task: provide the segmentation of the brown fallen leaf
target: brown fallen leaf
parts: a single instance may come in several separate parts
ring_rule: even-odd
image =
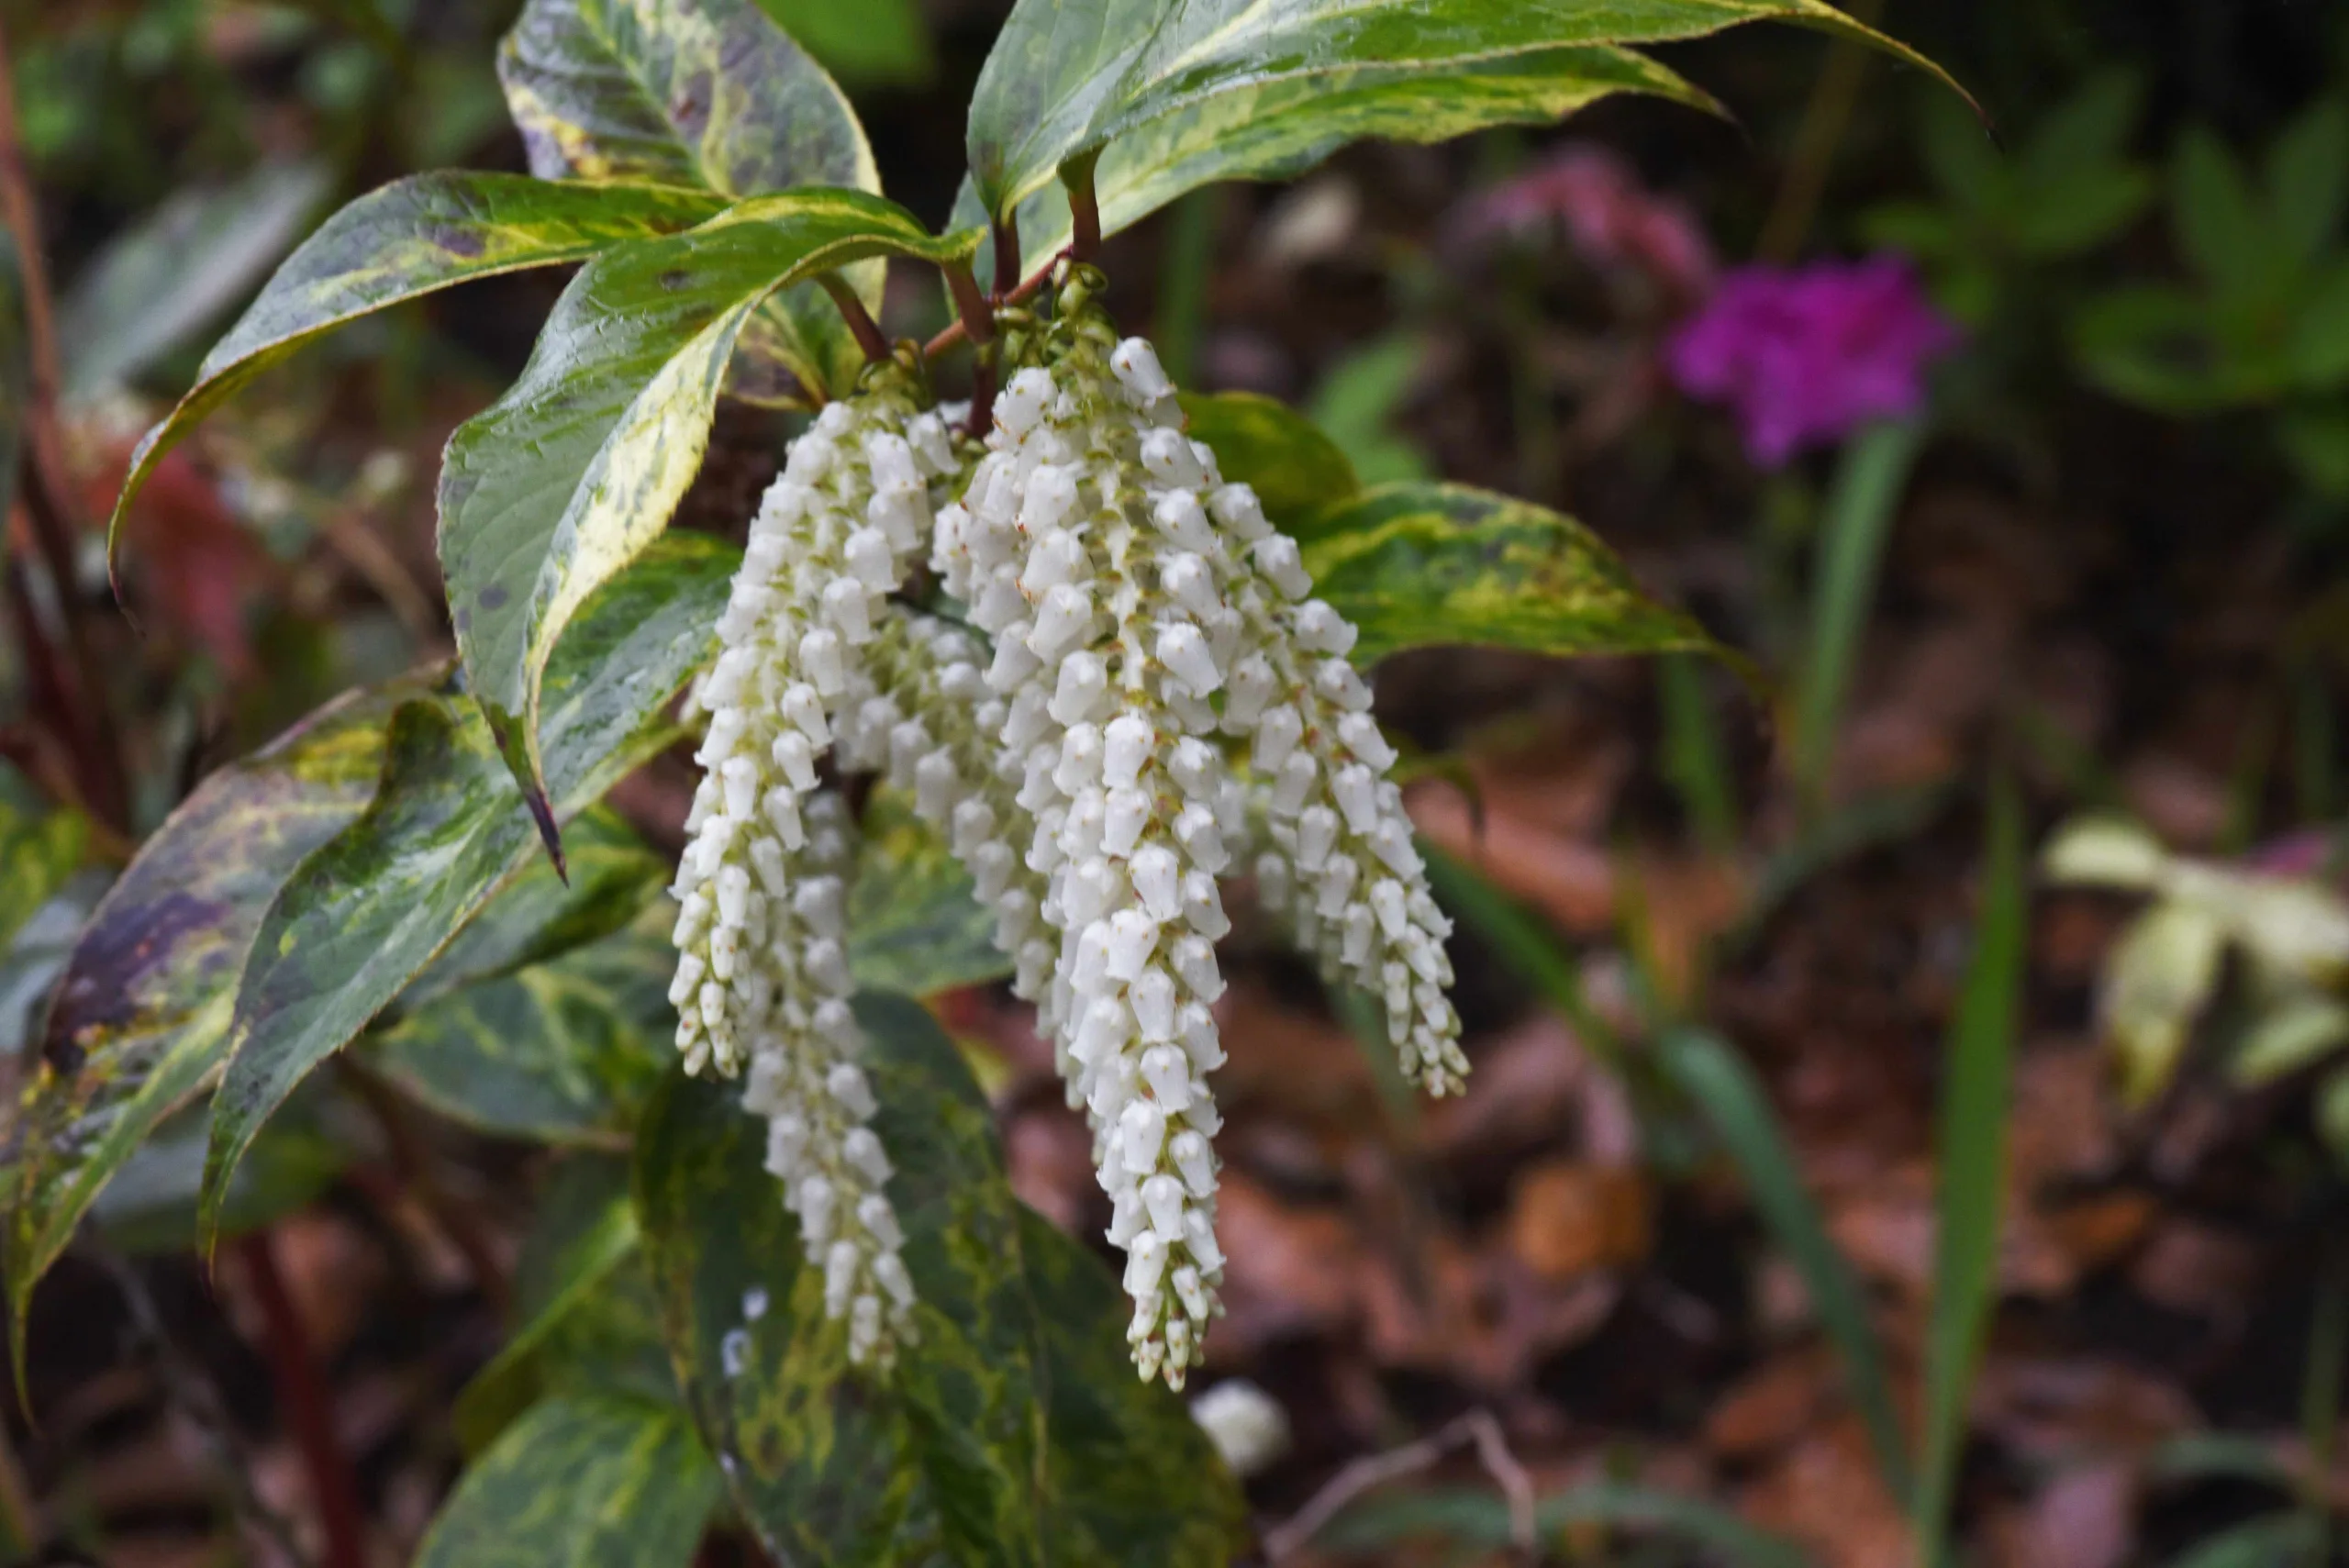
[[[1539,1279],[1563,1282],[1596,1271],[1630,1265],[1645,1258],[1653,1243],[1653,1191],[1644,1174],[1636,1169],[1553,1160],[1525,1169],[1514,1183],[1506,1227],[1510,1251]]]

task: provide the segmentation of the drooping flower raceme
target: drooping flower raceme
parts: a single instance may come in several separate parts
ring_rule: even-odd
[[[1064,292],[1042,365],[1019,370],[996,400],[996,428],[961,508],[941,514],[938,564],[996,642],[986,681],[1007,702],[997,768],[1020,779],[1017,801],[1035,820],[1025,865],[1046,884],[1039,912],[1058,945],[1039,1014],[1094,1128],[1100,1179],[1112,1202],[1111,1240],[1127,1251],[1126,1286],[1137,1305],[1130,1333],[1140,1370],[1180,1385],[1212,1316],[1222,1261],[1214,1235],[1216,1112],[1205,1076],[1223,1060],[1211,1007],[1223,987],[1213,945],[1229,929],[1217,884],[1242,802],[1216,745],[1214,698],[1241,628],[1221,591],[1231,556],[1202,504],[1209,475],[1178,428],[1181,413],[1144,345],[1118,343],[1103,314],[1074,287]]]
[[[702,696],[711,718],[679,894],[679,1043],[691,1068],[751,1069],[746,1103],[771,1121],[771,1159],[860,1360],[902,1338],[909,1296],[852,1010],[843,926],[851,832],[837,795],[819,792],[818,762],[885,774],[952,846],[995,918],[995,935],[1088,1124],[1134,1310],[1129,1336],[1140,1373],[1181,1386],[1215,1315],[1223,1262],[1215,1233],[1218,1114],[1208,1078],[1224,1059],[1213,1008],[1224,988],[1215,944],[1230,929],[1217,880],[1264,840],[1254,868],[1306,952],[1381,1000],[1405,1071],[1437,1094],[1456,1088],[1466,1068],[1450,1001],[1445,919],[1431,900],[1364,684],[1345,659],[1356,633],[1312,588],[1296,543],[1273,528],[1248,486],[1222,482],[1213,452],[1185,436],[1174,390],[1145,341],[1119,339],[1098,303],[1099,277],[1080,267],[1063,273],[1049,328],[1022,336],[982,456],[953,503],[930,492],[955,462],[943,426],[885,380],[818,418],[763,506]],[[923,550],[968,627],[888,597]]]
[[[858,1062],[863,1041],[850,1003],[845,906],[853,831],[837,795],[819,794],[818,765],[851,705],[869,692],[863,655],[886,613],[885,600],[928,543],[932,517],[930,487],[955,466],[945,427],[935,415],[918,412],[903,383],[884,371],[863,395],[830,405],[792,448],[784,472],[763,498],[720,628],[721,654],[696,695],[709,719],[698,759],[706,772],[694,801],[677,884],[679,966],[670,993],[680,1012],[678,1044],[689,1071],[733,1074],[749,1063],[745,1106],[770,1120],[769,1167],[784,1184],[811,1263],[823,1271],[827,1313],[848,1319],[852,1360],[884,1359],[905,1329],[913,1290],[897,1255],[901,1234],[885,1190],[891,1163],[868,1124],[875,1105]]]

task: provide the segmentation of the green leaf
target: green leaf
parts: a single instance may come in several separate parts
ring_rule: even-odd
[[[2099,1005],[2099,1021],[2118,1061],[2121,1097],[2129,1109],[2141,1110],[2170,1085],[2198,1019],[2221,981],[2227,935],[2225,926],[2213,912],[2188,902],[2170,901],[2156,904],[2132,921],[2108,952]]]
[[[2349,381],[2349,261],[2337,261],[2321,275],[2301,305],[2290,336],[2289,350],[2295,380],[2304,390],[2330,391]]]
[[[2261,1016],[2237,1043],[2227,1067],[2233,1083],[2248,1087],[2260,1086],[2313,1065],[2349,1041],[2349,1005],[2319,992],[2291,996]]]
[[[673,906],[657,904],[633,927],[537,966],[449,994],[384,1031],[373,1040],[369,1060],[412,1095],[452,1120],[489,1134],[550,1143],[625,1147],[637,1113],[671,1061],[676,1019],[665,995],[675,963]]]
[[[22,1374],[24,1315],[35,1284],[63,1249],[97,1193],[151,1131],[202,1088],[223,1060],[233,986],[269,903],[307,855],[360,816],[374,788],[390,714],[425,685],[413,680],[338,700],[255,755],[214,773],[161,826],[93,912],[66,965],[44,1027],[42,1062],[6,1130],[7,1217],[0,1260],[9,1296],[12,1353]]]
[[[124,384],[174,350],[250,291],[294,242],[328,186],[326,172],[315,164],[265,164],[234,184],[217,189],[184,189],[103,250],[59,305],[58,325],[67,396],[81,402]]]
[[[535,825],[472,704],[438,691],[400,706],[391,721],[380,788],[363,816],[309,856],[267,909],[237,992],[230,1061],[217,1100],[206,1183],[207,1212],[252,1134],[303,1075],[362,1030],[531,859]],[[709,653],[735,555],[715,540],[680,536],[592,599],[550,673],[546,753],[557,816],[575,814],[669,737],[664,706]]]
[[[118,538],[128,509],[157,464],[193,426],[262,373],[321,335],[362,316],[470,279],[580,260],[615,242],[690,228],[721,209],[718,199],[697,192],[641,186],[553,183],[508,173],[443,172],[404,178],[358,199],[328,219],[284,261],[250,307],[204,361],[195,385],[139,445],[109,525],[109,549]]]
[[[1881,554],[1926,434],[1920,419],[1875,423],[1845,445],[1826,502],[1814,584],[1809,644],[1804,651],[1796,713],[1795,769],[1798,784],[1813,811],[1823,801],[1842,713],[1868,617],[1873,610]]]
[[[873,256],[903,255],[936,261],[965,258],[977,247],[975,233],[936,239],[903,208],[853,190],[810,190],[746,201],[688,234],[616,245],[584,266],[559,301],[520,379],[495,405],[458,429],[449,445],[440,487],[440,549],[460,651],[478,698],[517,776],[535,796],[545,787],[540,740],[540,685],[550,653],[584,597],[657,538],[701,463],[717,395],[733,344],[752,307],[774,289]]]
[[[1823,1328],[1843,1361],[1853,1400],[1865,1424],[1880,1468],[1895,1496],[1905,1496],[1910,1485],[1909,1462],[1881,1344],[1871,1323],[1866,1298],[1849,1265],[1830,1239],[1820,1212],[1806,1187],[1762,1087],[1746,1063],[1724,1041],[1698,1029],[1671,1030],[1658,1043],[1658,1064],[1705,1118],[1738,1169],[1763,1221],[1798,1272]]]
[[[1130,1308],[1106,1267],[1010,1197],[987,1106],[943,1033],[911,1002],[867,994],[857,1001],[879,1113],[874,1125],[899,1168],[888,1189],[907,1238],[904,1256],[918,1293],[918,1336],[888,1374],[848,1369],[843,1327],[822,1318],[820,1277],[802,1263],[796,1227],[763,1169],[764,1131],[726,1087],[673,1076],[648,1110],[637,1150],[637,1204],[680,1378],[745,1516],[778,1560],[839,1563],[1035,1561],[1130,1563],[1138,1568],[1225,1568],[1247,1539],[1242,1496],[1177,1396],[1134,1379],[1123,1332]]]
[[[2336,239],[2349,199],[2349,102],[2332,96],[2317,102],[2286,128],[2270,150],[2266,167],[2268,202],[2277,233],[2294,260],[2305,262],[2319,258]]]
[[[2202,298],[2168,284],[2123,284],[2087,301],[2072,322],[2072,349],[2084,378],[2117,398],[2162,413],[2183,417],[2204,415],[2234,402],[2243,392],[2232,379],[2215,339],[2210,309]]]
[[[739,1509],[774,1560],[828,1564],[920,1563],[935,1543],[936,1518],[905,1410],[872,1375],[850,1372],[844,1325],[823,1318],[821,1276],[804,1265],[797,1226],[763,1166],[765,1129],[743,1111],[729,1086],[674,1074],[656,1091],[638,1132],[635,1203],[676,1374],[704,1440],[718,1456]]]
[[[852,6],[839,0],[756,0],[764,13],[844,83],[852,86],[913,86],[928,83],[937,64],[929,25],[916,0],[859,0]]]
[[[1104,234],[1118,233],[1201,185],[1222,180],[1285,180],[1304,172],[1349,142],[1368,139],[1430,144],[1503,124],[1548,125],[1615,93],[1650,94],[1712,111],[1714,101],[1663,66],[1627,50],[1606,47],[1565,47],[1464,62],[1438,74],[1416,74],[1411,67],[1368,61],[1324,73],[1278,77],[1231,88],[1172,110],[1107,145],[1093,175]],[[1032,271],[1066,245],[1073,228],[1066,192],[1047,183],[1019,204],[1024,271]],[[955,220],[983,223],[987,214],[975,184],[965,183]]]
[[[530,0],[499,50],[498,73],[535,174],[550,179],[570,172],[591,180],[636,179],[704,188],[735,200],[807,186],[840,186],[878,194],[879,176],[863,129],[839,87],[817,62],[752,0]],[[811,284],[761,305],[757,351],[776,360],[819,400],[852,384],[861,359],[834,306]],[[879,308],[884,262],[849,268],[844,274],[870,309]]]
[[[1432,469],[1423,452],[1393,428],[1393,419],[1419,378],[1427,346],[1417,335],[1397,332],[1353,350],[1330,368],[1313,395],[1312,418],[1347,455],[1353,466],[1372,484],[1429,479]]]
[[[2176,239],[2185,258],[2223,295],[2256,291],[2277,259],[2273,250],[2274,234],[2255,203],[2253,191],[2239,161],[2210,128],[2194,125],[2181,136],[2173,175],[2172,215]]]
[[[1034,1362],[1038,1326],[1023,1273],[1018,1204],[1008,1190],[986,1103],[937,1025],[911,1001],[866,993],[856,1005],[870,1046],[864,1063],[881,1108],[873,1124],[897,1169],[887,1188],[906,1237],[903,1257],[916,1286],[915,1340],[887,1375],[847,1367],[845,1323],[823,1318],[820,1272],[805,1268],[796,1226],[763,1165],[764,1131],[726,1089],[673,1079],[650,1107],[639,1142],[637,1204],[679,1374],[707,1440],[724,1457],[738,1504],[777,1559],[848,1562],[922,1561],[909,1547],[934,1532],[967,1562],[1038,1562],[1044,1414]]]
[[[399,997],[397,1010],[403,1019],[452,992],[537,965],[621,931],[636,920],[672,873],[670,859],[651,850],[618,814],[603,806],[584,812],[565,832],[566,876],[542,859],[528,865],[482,917],[467,924]]]
[[[1745,1568],[1811,1568],[1812,1559],[1795,1543],[1754,1529],[1731,1513],[1705,1501],[1632,1483],[1598,1480],[1542,1498],[1536,1506],[1537,1535],[1551,1540],[1571,1529],[1594,1525],[1642,1531],[1706,1549],[1709,1557]],[[1323,1547],[1339,1551],[1387,1546],[1402,1537],[1431,1534],[1462,1545],[1497,1551],[1512,1544],[1507,1501],[1488,1492],[1443,1488],[1368,1500],[1342,1511],[1316,1539]]]
[[[724,1491],[722,1479],[680,1409],[654,1404],[585,1396],[550,1399],[521,1418],[467,1472],[417,1550],[417,1568],[686,1568]]]
[[[61,807],[42,809],[28,796],[0,791],[0,948],[6,948],[23,922],[50,899],[81,864],[87,849],[89,822],[80,812]],[[14,771],[0,763],[0,778],[15,780]]]
[[[1472,0],[1363,6],[1358,0],[1306,0],[1275,7],[1243,0],[1019,0],[981,72],[971,107],[967,140],[971,169],[987,214],[1005,217],[1064,166],[1136,134],[1150,134],[1170,117],[1221,109],[1216,100],[1238,95],[1224,123],[1241,128],[1252,119],[1306,120],[1284,128],[1287,140],[1316,144],[1321,156],[1357,133],[1347,128],[1384,89],[1409,92],[1431,108],[1459,79],[1538,55],[1568,73],[1589,70],[1589,48],[1690,38],[1753,19],[1787,19],[1878,45],[1932,69],[1918,56],[1816,0],[1632,0],[1599,8],[1581,0],[1532,0],[1505,6]],[[1324,89],[1334,103],[1326,122],[1313,112],[1309,98]],[[1260,95],[1281,94],[1269,106]]]
[[[1362,486],[1345,452],[1318,426],[1277,399],[1252,393],[1228,392],[1216,394],[1184,393],[1180,399],[1190,436],[1213,449],[1224,479],[1253,487],[1268,519],[1289,529],[1317,509],[1353,497]]]
[[[1720,651],[1694,620],[1647,597],[1609,548],[1579,522],[1529,503],[1453,484],[1397,484],[1375,488],[1318,513],[1294,528],[1319,595],[1361,628],[1353,657],[1363,662],[1402,649],[1436,644],[1482,645],[1562,655]]]
[[[858,871],[849,895],[850,955],[852,974],[860,987],[918,996],[998,979],[1011,973],[1011,964],[995,946],[993,916],[977,901],[972,881],[941,836],[914,815],[905,793],[885,785],[873,791],[863,816]]]
[[[1929,88],[1918,97],[1914,137],[1924,164],[1950,205],[1978,219],[1997,210],[2011,183],[2011,166],[2003,159],[1981,120],[1944,93]]]
[[[221,1231],[232,1238],[267,1226],[314,1201],[368,1145],[366,1130],[344,1124],[338,1112],[346,1109],[319,1095],[301,1095],[255,1142],[250,1156],[239,1169],[223,1207]],[[197,1241],[197,1206],[206,1143],[203,1106],[192,1105],[177,1114],[135,1151],[97,1195],[90,1216],[109,1243],[128,1252],[184,1252]]]
[[[467,1453],[480,1453],[529,1406],[548,1395],[587,1394],[619,1396],[685,1408],[659,1329],[659,1311],[642,1260],[626,1159],[584,1153],[561,1162],[546,1183],[516,1268],[515,1309],[520,1325],[497,1355],[469,1383],[454,1408],[453,1427]]]
[[[1052,1561],[1063,1562],[1117,1562],[1123,1568],[1223,1568],[1242,1557],[1251,1536],[1246,1501],[1241,1488],[1181,1399],[1155,1379],[1146,1384],[1135,1378],[1124,1329],[1131,1308],[1119,1283],[1100,1261],[1032,1211],[1021,1210],[1020,1245],[1038,1318],[1043,1328],[1050,1439],[1048,1516]]]
[[[2005,1194],[2007,1118],[2029,926],[2020,808],[2011,787],[2001,782],[1992,791],[1982,907],[1975,933],[1975,947],[1948,1038],[1939,1114],[1935,1295],[1927,1340],[1925,1394],[1914,1526],[1928,1564],[1949,1561],[1946,1527],[1966,1429],[1967,1402],[1995,1306],[1998,1237]]]

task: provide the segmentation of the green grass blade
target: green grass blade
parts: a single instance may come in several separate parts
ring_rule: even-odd
[[[2027,913],[2020,809],[2010,785],[2001,781],[1992,795],[1984,898],[1972,956],[1947,1043],[1940,1118],[1935,1296],[1927,1344],[1925,1411],[1915,1528],[1929,1566],[1948,1562],[1946,1525],[1965,1432],[1965,1406],[1995,1306],[1997,1259],[2018,1000],[2026,951]]]
[[[1738,830],[1735,793],[1715,717],[1706,700],[1703,663],[1691,654],[1669,654],[1657,661],[1658,690],[1664,727],[1663,767],[1695,829],[1698,840],[1709,853],[1725,858],[1735,852]]]
[[[1468,864],[1422,840],[1419,846],[1425,860],[1432,890],[1444,906],[1476,929],[1508,968],[1532,986],[1538,995],[1565,1020],[1586,1049],[1620,1077],[1623,1062],[1621,1044],[1610,1029],[1589,1008],[1575,965],[1542,922]]]
[[[1753,1202],[1772,1236],[1798,1269],[1823,1327],[1843,1362],[1852,1397],[1865,1425],[1888,1487],[1904,1498],[1909,1490],[1909,1462],[1894,1405],[1887,1365],[1859,1282],[1829,1236],[1820,1212],[1800,1179],[1790,1150],[1754,1074],[1735,1051],[1716,1036],[1701,1029],[1685,1028],[1670,1031],[1658,1043],[1658,1062],[1673,1083],[1697,1106],[1744,1177]]]
[[[1795,730],[1797,782],[1806,804],[1815,812],[1824,792],[1835,739],[1865,622],[1873,604],[1883,549],[1925,430],[1920,420],[1871,426],[1846,447],[1827,500],[1814,589],[1811,633],[1800,677]]]
[[[1708,1558],[1744,1568],[1812,1568],[1811,1559],[1793,1543],[1753,1528],[1728,1511],[1705,1501],[1631,1483],[1599,1480],[1543,1497],[1536,1508],[1537,1536],[1549,1540],[1569,1528],[1595,1524],[1633,1529],[1706,1550]],[[1340,1553],[1374,1551],[1408,1535],[1433,1536],[1470,1548],[1497,1550],[1510,1544],[1507,1502],[1490,1492],[1458,1487],[1371,1498],[1346,1510],[1322,1532],[1316,1544]]]

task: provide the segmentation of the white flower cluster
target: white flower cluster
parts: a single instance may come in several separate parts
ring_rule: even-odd
[[[1224,988],[1213,945],[1229,929],[1216,880],[1230,860],[1226,840],[1244,830],[1244,800],[1214,743],[1214,704],[1243,627],[1223,598],[1236,552],[1247,546],[1208,509],[1230,502],[1214,484],[1210,457],[1184,438],[1173,391],[1145,343],[1117,344],[1099,311],[1064,304],[1044,366],[1015,373],[996,400],[995,430],[961,506],[941,511],[934,565],[995,643],[985,684],[1005,702],[996,776],[1019,781],[1014,801],[1034,822],[1023,864],[1044,885],[1038,910],[1057,948],[1039,1001],[1041,1020],[1093,1126],[1100,1180],[1113,1205],[1109,1239],[1127,1251],[1126,1286],[1137,1308],[1129,1332],[1141,1373],[1180,1385],[1211,1319],[1223,1262],[1214,1234],[1216,1109],[1205,1076],[1224,1060],[1211,1007]],[[1011,935],[1024,929],[1034,884],[1011,876],[994,896]]]
[[[1224,1262],[1215,1236],[1218,1113],[1207,1076],[1224,1061],[1213,1008],[1224,988],[1215,946],[1229,929],[1218,880],[1252,853],[1261,886],[1323,970],[1379,997],[1406,1072],[1439,1095],[1464,1074],[1444,938],[1364,684],[1346,660],[1356,632],[1312,591],[1296,543],[1271,528],[1249,486],[1221,482],[1213,452],[1185,436],[1174,388],[1145,341],[1119,339],[1097,302],[1099,280],[1079,268],[1063,279],[1053,317],[997,397],[987,448],[955,503],[931,494],[955,465],[945,427],[888,382],[822,415],[762,506],[702,698],[711,716],[679,895],[678,1041],[691,1069],[751,1067],[746,1103],[771,1121],[770,1156],[860,1360],[903,1336],[909,1296],[852,1013],[843,922],[851,834],[835,795],[817,793],[822,756],[891,778],[965,864],[1093,1137],[1134,1312],[1129,1334],[1140,1373],[1181,1386],[1214,1316]],[[979,633],[887,599],[922,551]]]
[[[945,424],[917,410],[900,384],[885,380],[861,395],[830,405],[792,448],[784,472],[763,499],[719,631],[721,653],[696,697],[709,717],[698,759],[705,771],[686,827],[691,836],[675,886],[679,965],[670,994],[679,1011],[678,1044],[689,1071],[733,1074],[750,1063],[745,1106],[769,1119],[769,1167],[783,1182],[812,1264],[823,1270],[827,1313],[847,1318],[852,1361],[885,1360],[906,1330],[913,1290],[898,1255],[900,1230],[885,1190],[891,1163],[867,1122],[876,1107],[858,1062],[863,1041],[851,1008],[845,907],[853,832],[837,795],[819,792],[818,761],[871,691],[864,654],[888,613],[885,601],[928,543],[932,528],[931,486],[956,464]]]

